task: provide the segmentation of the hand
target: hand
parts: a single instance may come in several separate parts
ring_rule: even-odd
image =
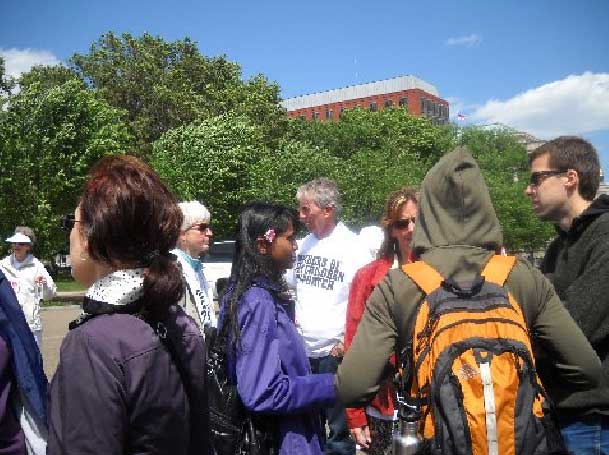
[[[335,345],[334,345],[330,353],[330,355],[335,357],[339,357],[339,358],[344,356],[344,345],[342,341],[340,341]]]
[[[367,449],[370,447],[371,440],[369,427],[366,424],[364,427],[352,429],[350,430],[352,439],[362,448]]]
[[[43,276],[39,276],[35,278],[35,282],[38,284],[46,284],[46,280]]]

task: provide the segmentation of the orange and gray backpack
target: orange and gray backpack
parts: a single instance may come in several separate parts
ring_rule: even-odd
[[[426,295],[414,315],[412,339],[401,356],[409,364],[403,374],[409,378],[402,383],[405,388],[399,401],[409,409],[415,409],[418,420],[418,435],[426,442],[425,446],[434,454],[561,454],[566,452],[552,412],[552,408],[536,372],[529,332],[521,308],[504,284],[515,263],[515,257],[494,255],[472,283],[463,283],[444,278],[433,268],[421,260],[403,266],[403,271]]]

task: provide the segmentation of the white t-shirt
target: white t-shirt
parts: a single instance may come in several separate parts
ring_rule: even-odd
[[[294,267],[285,274],[288,284],[296,290],[296,324],[304,340],[308,356],[314,358],[327,356],[335,344],[344,339],[348,295],[352,280],[357,270],[370,261],[371,257],[358,240],[357,235],[352,232],[342,223],[338,223],[330,235],[321,240],[311,233],[299,242]]]

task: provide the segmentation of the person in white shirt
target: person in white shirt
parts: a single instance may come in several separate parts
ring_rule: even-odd
[[[204,274],[204,267],[199,258],[209,250],[210,242],[213,232],[210,226],[210,213],[204,205],[197,201],[187,201],[178,204],[183,215],[183,220],[176,248],[170,252],[176,255],[181,267],[185,286],[185,292],[180,304],[185,309],[186,313],[194,319],[203,334],[206,325],[217,327],[217,320],[214,307],[213,292]]]
[[[27,322],[40,348],[42,340],[42,324],[40,316],[40,301],[45,300],[51,300],[56,294],[56,287],[53,280],[44,266],[31,252],[36,240],[32,228],[20,226],[15,229],[15,234],[5,240],[11,244],[12,253],[0,261],[0,267],[11,285],[23,310]]]
[[[346,313],[350,284],[357,270],[370,261],[371,257],[356,235],[339,221],[342,206],[340,192],[335,182],[326,178],[318,178],[298,188],[296,197],[299,203],[299,218],[311,233],[299,242],[294,267],[286,274],[286,280],[296,291],[296,323],[303,338],[313,373],[335,373],[343,357]],[[325,454],[351,455],[355,453],[355,446],[347,427],[344,407],[338,404],[325,410],[330,432],[325,447]]]

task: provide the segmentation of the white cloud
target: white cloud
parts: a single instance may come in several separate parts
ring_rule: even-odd
[[[561,135],[573,134],[578,135],[595,131],[609,130],[609,73],[586,73],[579,75],[571,75],[563,79],[534,88],[519,94],[505,101],[491,100],[475,110],[471,116],[473,120],[486,123],[501,123],[530,133],[542,138],[549,138]]]
[[[445,43],[450,46],[462,46],[471,47],[479,45],[482,41],[482,37],[475,33],[467,36],[455,37],[448,38]]]
[[[7,75],[14,77],[19,77],[21,73],[29,71],[34,65],[56,65],[61,62],[50,52],[45,50],[25,49],[19,49],[15,48],[5,49],[0,48],[0,56],[5,60],[5,71]]]

